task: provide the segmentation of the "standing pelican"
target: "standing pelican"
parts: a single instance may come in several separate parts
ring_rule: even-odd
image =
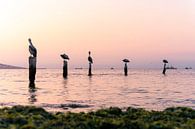
[[[167,67],[166,69],[166,64],[169,62],[167,60],[163,60],[164,65],[163,72],[162,72],[165,76],[166,71]]]
[[[131,62],[127,59],[123,59],[123,62],[125,62],[124,71],[126,77],[128,74],[128,68],[127,63]]]
[[[29,51],[32,56],[33,54],[33,57],[37,57],[37,50],[32,43],[31,39],[29,38],[28,40],[30,44],[29,47]]]
[[[61,59],[64,59],[63,72],[63,77],[66,78],[67,78],[68,74],[68,64],[67,60],[69,60],[69,59],[68,55],[64,54],[59,55],[63,58]]]
[[[92,74],[91,70],[92,68],[91,69],[93,62],[93,60],[91,56],[91,52],[89,50],[88,54],[89,53],[88,59],[89,63],[89,71],[88,76],[91,76]]]

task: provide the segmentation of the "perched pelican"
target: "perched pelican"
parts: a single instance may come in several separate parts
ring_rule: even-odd
[[[167,60],[163,60],[163,63],[168,63],[168,61]]]
[[[168,61],[164,59],[163,61],[164,65],[163,72],[162,72],[165,76],[166,71],[167,67],[166,69],[166,63],[167,65]]]
[[[123,62],[127,63],[131,62],[127,59],[123,59]]]
[[[90,57],[91,52],[89,50],[89,55],[88,60],[92,65],[93,61],[93,60],[91,56]]]
[[[68,61],[69,59],[68,55],[64,54],[59,55],[65,60],[67,59]]]
[[[28,40],[30,44],[29,47],[29,51],[32,56],[33,54],[33,57],[37,57],[37,50],[32,43],[31,39],[29,38]]]

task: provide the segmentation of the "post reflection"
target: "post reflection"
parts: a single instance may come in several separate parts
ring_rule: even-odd
[[[94,99],[93,91],[92,93],[93,84],[92,86],[93,83],[92,76],[89,76],[89,81],[88,94],[88,99],[89,103],[92,103],[93,98],[92,100],[93,97]]]
[[[37,102],[37,100],[36,95],[37,97],[36,92],[37,90],[35,86],[35,83],[30,83],[29,86],[29,96],[28,100],[30,104],[35,104],[33,103]]]
[[[62,100],[63,99],[65,103],[68,99],[69,97],[68,87],[69,89],[68,84],[68,79],[66,78],[67,79],[63,79],[62,83],[63,85],[63,89],[61,91],[61,95],[63,96]]]

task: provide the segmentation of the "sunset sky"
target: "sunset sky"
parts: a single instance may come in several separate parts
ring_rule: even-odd
[[[92,50],[92,56],[94,59],[94,67],[100,68],[111,67],[123,67],[122,58],[129,58],[131,61],[128,67],[137,68],[158,68],[162,67],[162,59],[166,59],[169,60],[170,64],[179,67],[191,66],[195,68],[195,0],[0,0],[0,63],[22,66],[28,67],[28,58],[29,54],[28,49],[28,38],[30,37],[38,50],[38,67],[58,68],[62,66],[62,60],[59,55],[65,52],[70,56],[69,67],[86,67],[88,63],[87,60],[89,50]]]

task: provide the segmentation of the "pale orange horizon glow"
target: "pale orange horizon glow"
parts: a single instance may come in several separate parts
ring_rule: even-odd
[[[59,55],[64,52],[70,56],[69,66],[73,68],[76,67],[86,67],[88,63],[87,62],[88,51],[92,50],[92,56],[95,60],[94,67],[122,67],[122,58],[128,58],[131,60],[130,67],[161,67],[162,59],[167,58],[172,65],[180,67],[190,66],[195,68],[195,61],[194,57],[195,53],[195,1],[191,0],[119,0],[52,0],[16,0],[7,0],[5,1],[0,1],[0,63],[3,63],[27,67],[29,54],[28,49],[28,38],[30,37],[38,50],[38,66],[41,67],[60,68],[62,64],[62,60]]]

